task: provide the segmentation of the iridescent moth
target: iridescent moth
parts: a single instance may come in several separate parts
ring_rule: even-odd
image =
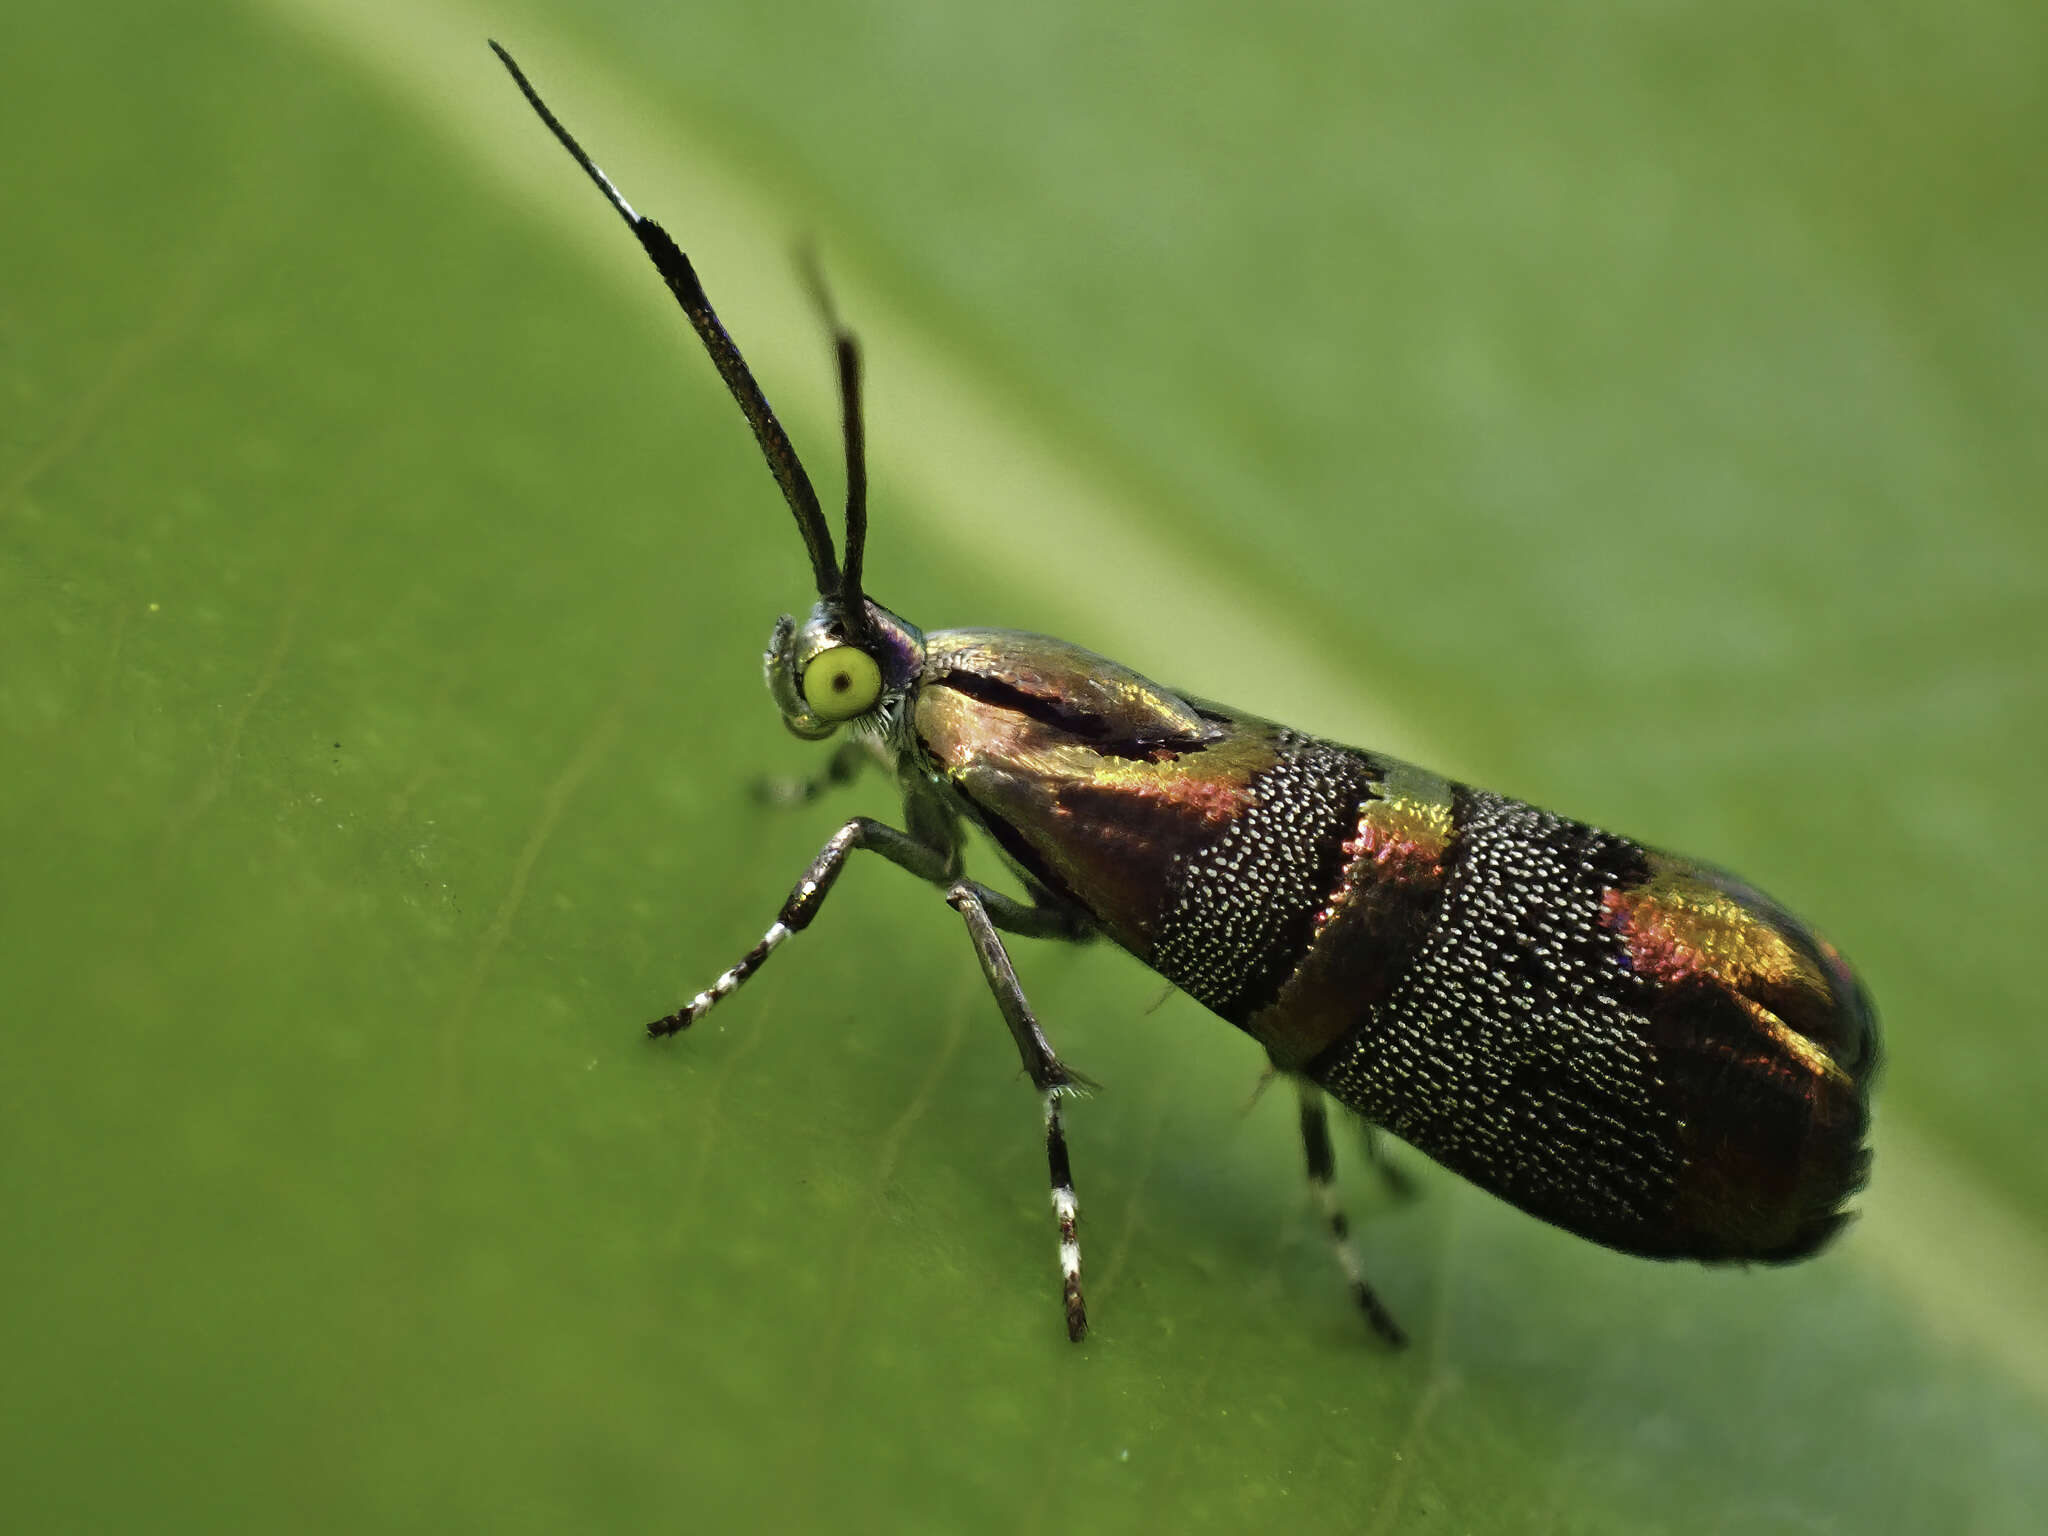
[[[626,201],[493,43],[529,103],[628,225],[688,318],[751,427],[805,542],[819,599],[806,620],[777,622],[765,659],[769,687],[788,729],[809,740],[853,727],[822,780],[838,782],[872,759],[894,770],[904,825],[855,816],[829,839],[758,944],[700,995],[648,1027],[658,1037],[685,1030],[813,919],[852,852],[866,848],[937,887],[962,919],[1042,1105],[1068,1337],[1085,1334],[1076,1201],[1062,1125],[1063,1099],[1082,1084],[1049,1044],[1014,973],[1002,935],[1113,942],[1257,1040],[1299,1087],[1307,1166],[1353,1294],[1373,1328],[1393,1343],[1403,1336],[1364,1278],[1335,1198],[1325,1095],[1528,1213],[1606,1246],[1655,1259],[1788,1262],[1815,1254],[1847,1220],[1842,1204],[1865,1180],[1868,1093],[1878,1060],[1877,1020],[1863,986],[1837,951],[1766,895],[1724,873],[1378,754],[1327,742],[1166,687],[1063,641],[1001,630],[921,630],[863,594],[866,492],[858,349],[832,315],[848,481],[842,560],[798,456],[678,245]],[[992,840],[1028,894],[1021,901],[963,875],[965,827]]]

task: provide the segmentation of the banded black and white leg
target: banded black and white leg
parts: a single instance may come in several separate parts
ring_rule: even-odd
[[[790,934],[807,926],[837,879],[850,852],[866,847],[926,880],[941,884],[957,874],[958,849],[935,847],[872,818],[856,817],[844,824],[825,845],[795,887],[759,943],[715,981],[677,1011],[650,1022],[647,1034],[658,1039],[686,1030],[721,1000],[749,979]]]
[[[1069,1339],[1078,1342],[1086,1335],[1086,1312],[1081,1289],[1077,1199],[1061,1119],[1061,1099],[1093,1085],[1061,1062],[1031,1011],[997,929],[1029,936],[1081,941],[1093,934],[1083,916],[1050,902],[1025,903],[959,876],[958,842],[943,846],[863,816],[850,820],[830,839],[795,887],[763,938],[741,960],[680,1009],[648,1024],[649,1035],[658,1038],[680,1033],[751,977],[790,934],[808,926],[854,850],[869,849],[924,879],[946,887],[946,900],[962,916],[990,987],[1042,1105],[1054,1211],[1058,1228],[1063,1305]],[[906,817],[922,831],[943,834],[951,828],[932,808],[907,799]]]
[[[1084,920],[1056,904],[1024,904],[977,883],[961,879],[948,888],[947,900],[965,920],[988,982],[1016,1042],[1026,1071],[1041,1096],[1052,1201],[1058,1230],[1063,1306],[1069,1340],[1079,1342],[1085,1337],[1087,1322],[1081,1283],[1081,1258],[1078,1237],[1078,1205],[1061,1118],[1061,1098],[1092,1086],[1058,1059],[1029,1006],[997,930],[998,925],[1023,935],[1080,941],[1092,932]]]
[[[1328,1231],[1334,1254],[1359,1307],[1372,1329],[1396,1348],[1407,1344],[1406,1336],[1365,1279],[1363,1267],[1350,1240],[1348,1219],[1338,1202],[1334,1186],[1334,1160],[1325,1097],[1319,1087],[1303,1078],[1295,1079],[1300,1099],[1300,1122],[1309,1179]],[[1392,1185],[1402,1177],[1385,1159],[1376,1142],[1368,1142],[1368,1155]]]

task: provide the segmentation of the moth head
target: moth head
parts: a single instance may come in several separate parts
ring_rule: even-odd
[[[763,659],[768,685],[789,731],[806,739],[821,739],[845,724],[883,731],[893,708],[912,690],[924,663],[923,633],[879,604],[863,600],[865,622],[856,633],[847,624],[836,600],[821,600],[801,626],[787,614],[778,620]]]

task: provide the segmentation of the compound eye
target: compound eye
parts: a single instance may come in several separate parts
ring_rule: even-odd
[[[805,701],[820,718],[835,721],[847,720],[872,708],[881,692],[881,675],[876,661],[866,652],[854,646],[837,646],[818,653],[805,668],[802,685]]]

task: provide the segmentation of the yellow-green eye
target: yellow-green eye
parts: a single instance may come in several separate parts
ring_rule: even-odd
[[[876,661],[864,651],[854,646],[839,646],[818,653],[805,668],[802,684],[805,701],[819,717],[829,720],[844,720],[869,710],[875,703],[881,690],[881,676]]]

